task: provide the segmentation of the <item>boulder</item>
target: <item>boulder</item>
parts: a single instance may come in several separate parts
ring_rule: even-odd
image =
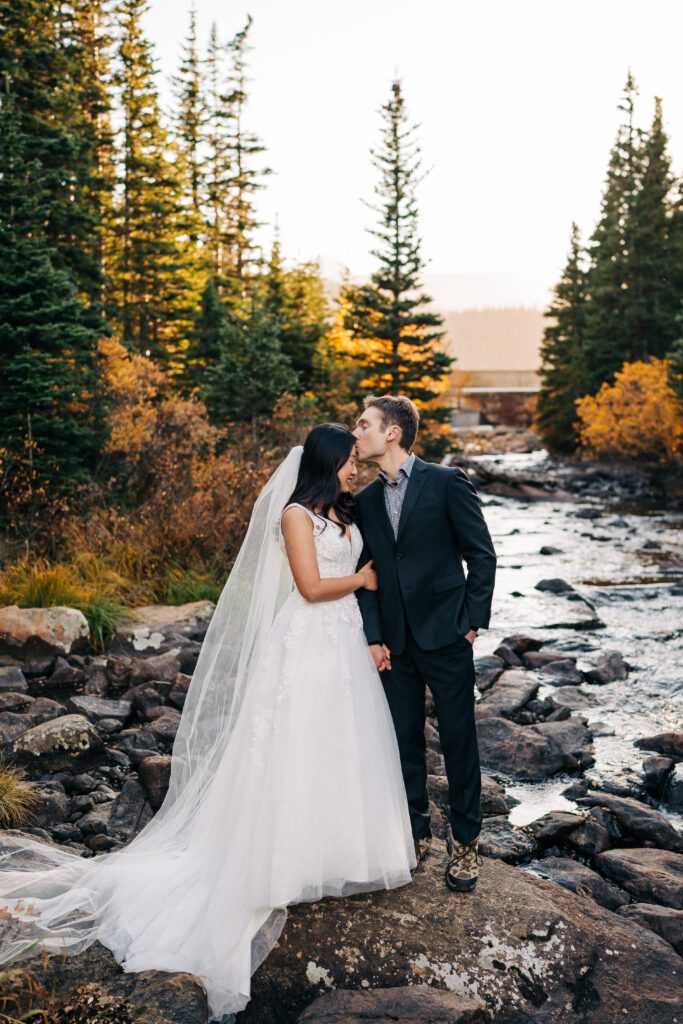
[[[495,683],[487,689],[481,699],[480,703],[486,706],[495,708],[500,715],[507,717],[524,706],[527,702],[535,697],[539,688],[539,683],[526,672],[511,669],[502,673]]]
[[[586,897],[606,909],[613,911],[629,903],[629,896],[622,890],[603,879],[601,875],[574,859],[561,857],[546,857],[531,865],[529,869],[545,878],[551,880],[582,897]]]
[[[212,601],[202,600],[178,606],[154,605],[136,607],[131,610],[131,618],[117,628],[114,646],[122,650],[130,650],[135,652],[161,650],[169,643],[185,638],[197,639],[203,637],[216,607]]]
[[[535,589],[544,592],[548,592],[558,594],[562,594],[575,591],[574,587],[566,581],[560,578],[549,578],[540,580],[535,586]]]
[[[22,659],[36,658],[41,659],[90,649],[90,630],[84,614],[79,609],[57,606],[42,608],[21,608],[13,605],[0,608],[0,653],[13,655]]]
[[[532,727],[535,732],[543,737],[551,739],[559,746],[565,756],[565,765],[569,770],[583,769],[593,764],[595,760],[592,751],[592,736],[584,718],[576,716],[561,721],[548,721],[538,723]]]
[[[503,639],[502,644],[510,649],[519,656],[523,656],[532,651],[537,651],[543,646],[543,641],[525,634],[515,634]]]
[[[536,854],[536,844],[534,840],[525,830],[510,823],[507,814],[486,817],[482,824],[479,847],[480,853],[484,856],[505,860],[509,863],[517,863],[527,860]]]
[[[34,725],[60,717],[67,714],[67,709],[62,703],[47,697],[42,696],[36,698],[30,707],[28,712]]]
[[[96,723],[102,719],[115,719],[122,723],[128,719],[131,713],[132,706],[131,702],[123,700],[113,700],[85,694],[75,696],[69,699],[67,703],[68,710],[77,714],[81,714]]]
[[[478,689],[483,692],[491,686],[498,679],[505,669],[505,664],[503,660],[494,655],[475,659],[474,663],[475,671],[475,679]]]
[[[47,829],[55,825],[65,822],[69,816],[71,808],[71,802],[66,794],[64,787],[58,781],[41,781],[32,783],[31,789],[39,796],[39,802],[32,808],[30,817],[32,825]]]
[[[538,726],[521,726],[502,717],[493,716],[483,719],[477,718],[477,731],[481,765],[490,770],[499,770],[509,777],[523,780],[534,781],[546,778],[568,768],[568,762],[560,744],[550,736],[544,736],[537,731]],[[577,766],[573,758],[570,763],[572,768]]]
[[[672,758],[677,761],[683,760],[683,732],[666,732],[639,739],[635,741],[635,746],[639,748],[655,752]]]
[[[537,669],[554,662],[559,662],[570,661],[575,662],[576,658],[564,652],[547,649],[541,650],[533,650],[524,653],[523,658],[524,663],[528,668]]]
[[[554,846],[560,838],[575,829],[582,820],[582,816],[570,811],[558,811],[549,812],[527,824],[524,828],[529,831],[538,845],[542,847]]]
[[[670,943],[679,954],[683,957],[683,910],[679,910],[646,903],[635,903],[619,908],[618,912],[629,919],[634,921],[651,930]]]
[[[139,765],[138,773],[147,800],[154,811],[158,810],[162,803],[168,790],[171,768],[171,757],[167,755],[152,755],[145,758]]]
[[[509,647],[503,644],[497,647],[494,652],[494,656],[498,657],[504,662],[507,667],[521,667],[522,663],[521,658]]]
[[[13,753],[20,762],[38,763],[47,770],[67,769],[89,762],[97,762],[103,753],[104,748],[101,739],[91,723],[83,715],[69,714],[34,726],[25,732],[13,745]]]
[[[645,759],[642,764],[642,768],[647,792],[657,797],[660,796],[676,762],[672,758],[656,755]]]
[[[632,798],[613,795],[600,792],[590,791],[583,796],[578,797],[576,802],[581,805],[603,807],[610,811],[618,820],[624,833],[636,840],[651,843],[661,849],[683,852],[683,838],[662,814],[650,806]]]
[[[589,670],[585,674],[587,679],[595,683],[603,684],[618,680],[626,679],[628,674],[628,668],[620,652],[614,651],[603,653],[599,658],[595,667]]]
[[[683,764],[678,763],[668,777],[662,792],[662,799],[672,810],[683,811]]]
[[[313,1001],[298,1018],[299,1024],[376,1024],[393,1024],[397,1021],[407,1024],[487,1024],[489,1017],[485,1010],[485,1004],[480,999],[461,995],[455,992],[436,990],[426,985],[416,985],[409,987],[383,988],[360,990],[338,990],[329,992]]]
[[[21,669],[17,666],[4,666],[0,668],[0,694],[9,691],[15,693],[28,693],[28,683]]]
[[[133,778],[129,778],[125,781],[120,793],[113,802],[108,824],[108,834],[125,842],[137,833],[139,822],[145,806],[145,794],[139,782]]]
[[[313,999],[333,990],[380,990],[421,985],[483,1000],[491,1021],[548,1024],[612,1024],[627,1017],[639,1024],[670,1024],[683,997],[683,976],[678,955],[663,939],[548,881],[499,860],[484,858],[477,887],[471,893],[448,893],[444,886],[445,846],[439,839],[433,841],[431,854],[414,875],[411,883],[396,890],[359,894],[346,899],[330,899],[288,907],[288,920],[276,945],[252,978],[251,1001],[240,1015],[238,1024],[261,1024],[265,1021],[293,1024]]]
[[[625,849],[612,849],[599,854],[595,859],[595,867],[606,877],[618,883],[640,901],[655,903],[681,910],[683,906],[683,854],[646,847]]]
[[[577,685],[584,681],[581,674],[577,669],[574,661],[571,659],[564,659],[556,659],[541,666],[540,671],[543,681],[556,686]]]

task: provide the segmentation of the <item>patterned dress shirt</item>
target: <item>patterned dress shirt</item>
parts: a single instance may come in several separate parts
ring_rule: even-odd
[[[398,470],[395,482],[392,482],[382,469],[378,474],[384,486],[384,492],[385,504],[393,530],[395,538],[397,538],[398,529],[401,511],[411,472],[415,459],[415,454],[411,453]]]

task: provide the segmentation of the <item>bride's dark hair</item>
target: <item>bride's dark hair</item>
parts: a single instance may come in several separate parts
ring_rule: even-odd
[[[338,423],[324,423],[313,428],[304,442],[299,471],[295,488],[287,503],[297,502],[315,512],[319,506],[323,516],[329,519],[329,511],[333,507],[340,522],[340,530],[344,535],[346,525],[352,524],[356,519],[353,495],[342,491],[337,473],[348,460],[356,440],[349,428]]]

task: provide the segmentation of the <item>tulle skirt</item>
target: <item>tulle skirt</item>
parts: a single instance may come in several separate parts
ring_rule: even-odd
[[[162,830],[156,843],[154,818],[128,847],[60,870],[75,875],[71,888],[63,886],[54,908],[62,916],[84,907],[97,926],[95,937],[111,950],[127,972],[154,969],[191,972],[203,980],[213,1018],[242,1010],[249,1000],[251,976],[281,934],[288,904],[382,888],[389,889],[409,883],[415,855],[396,738],[382,685],[367,648],[355,597],[309,605],[295,590],[277,615],[248,687],[219,767],[202,800],[187,845],[164,850]],[[7,893],[0,870],[0,897]]]

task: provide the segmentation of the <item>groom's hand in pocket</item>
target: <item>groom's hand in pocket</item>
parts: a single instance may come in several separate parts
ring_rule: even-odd
[[[391,655],[389,649],[383,644],[370,644],[369,648],[374,664],[378,672],[391,669]]]

